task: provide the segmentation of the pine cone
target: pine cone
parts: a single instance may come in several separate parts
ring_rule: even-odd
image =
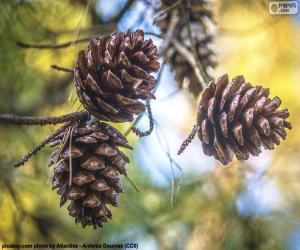
[[[249,158],[249,154],[256,156],[261,153],[261,145],[266,149],[274,149],[274,145],[280,145],[280,138],[284,140],[287,135],[285,128],[292,129],[291,124],[285,120],[289,117],[289,113],[287,109],[277,110],[281,104],[280,97],[269,98],[269,89],[258,86],[254,87],[249,83],[245,83],[244,76],[237,76],[230,83],[227,75],[223,75],[214,82],[211,82],[207,88],[203,91],[201,100],[199,105],[197,121],[197,134],[202,143],[203,150],[206,155],[213,156],[223,164],[226,165],[231,161],[234,153],[239,160],[245,160]]]
[[[134,33],[129,31],[125,33],[117,31],[111,34],[108,40],[101,36],[98,38],[92,38],[89,42],[87,51],[80,51],[78,55],[77,66],[74,71],[75,85],[80,101],[89,112],[98,118],[105,121],[120,122],[132,121],[135,114],[139,114],[145,110],[145,105],[138,100],[156,99],[151,92],[156,84],[156,79],[149,73],[159,71],[160,65],[157,60],[158,56],[157,47],[153,44],[152,39],[144,40],[144,34],[142,30],[137,30]]]
[[[212,16],[212,12],[208,2],[203,0],[190,0],[191,9],[189,9],[191,30],[200,61],[204,69],[205,74],[208,80],[212,80],[213,78],[210,73],[216,64],[214,51],[210,48],[213,41],[213,37],[211,29],[213,25]],[[176,81],[179,83],[179,87],[183,89],[184,82],[187,81],[189,90],[192,93],[196,96],[202,91],[202,89],[198,79],[195,74],[194,70],[184,57],[179,53],[175,49],[172,44],[167,48],[167,52],[165,55],[169,62],[175,74]],[[174,30],[172,34],[176,40],[182,43],[182,45],[192,53],[192,49],[184,16],[186,13],[183,9],[182,5],[178,5],[178,7],[168,12],[157,21],[158,26],[160,27],[163,34],[167,35],[169,28],[174,24]],[[162,0],[161,7],[157,9],[157,13],[159,13],[174,3],[174,1],[168,0]]]
[[[131,149],[127,142],[126,138],[118,131],[107,124],[90,119],[81,122],[74,127],[73,132],[69,132],[72,137],[72,141],[71,148],[69,144],[68,131],[61,134],[51,142],[50,146],[62,145],[62,150],[58,150],[53,153],[50,160],[50,166],[56,163],[54,169],[54,174],[52,180],[52,185],[53,189],[58,189],[57,193],[61,196],[60,203],[61,207],[69,200],[71,201],[68,207],[69,213],[75,220],[76,224],[81,223],[83,227],[91,225],[95,228],[102,227],[104,222],[111,219],[112,215],[107,205],[118,206],[118,201],[119,193],[124,191],[119,175],[120,174],[126,175],[126,170],[125,166],[129,159],[116,147],[120,146]],[[69,184],[71,174],[71,187]],[[72,170],[70,173],[70,164]]]

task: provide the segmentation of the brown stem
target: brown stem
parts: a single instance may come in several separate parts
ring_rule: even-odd
[[[81,111],[79,112],[75,112],[60,116],[37,117],[19,116],[11,114],[0,114],[0,123],[6,124],[23,125],[42,125],[55,124],[64,123],[70,121],[75,121],[80,119],[88,115],[88,111]]]
[[[73,121],[70,121],[58,129],[53,133],[47,137],[38,145],[33,149],[25,155],[24,154],[23,158],[16,163],[15,162],[14,167],[19,167],[23,165],[34,155],[39,151],[46,145],[54,138],[66,129],[71,125]]]
[[[64,67],[57,65],[51,65],[51,68],[54,70],[63,71],[64,72],[73,73],[73,69]]]

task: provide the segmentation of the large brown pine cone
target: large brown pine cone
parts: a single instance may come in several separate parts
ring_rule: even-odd
[[[289,113],[287,109],[277,110],[281,104],[280,97],[269,98],[269,89],[258,86],[254,87],[249,83],[245,83],[244,76],[237,76],[230,83],[227,75],[223,75],[214,82],[212,81],[202,94],[202,98],[199,105],[197,121],[198,131],[198,136],[202,143],[204,153],[209,156],[213,156],[223,164],[227,165],[232,159],[234,153],[239,160],[244,160],[249,158],[249,154],[256,156],[261,153],[261,145],[266,149],[274,149],[274,145],[280,145],[280,139],[285,139],[287,135],[285,128],[291,129],[291,124],[285,120],[289,117]]]
[[[61,196],[60,205],[61,207],[69,200],[71,201],[68,207],[69,213],[75,220],[76,224],[81,223],[83,227],[91,225],[95,228],[102,227],[104,222],[111,219],[112,215],[107,205],[110,204],[114,206],[118,206],[118,201],[119,193],[124,191],[119,175],[120,174],[126,175],[126,170],[125,166],[129,159],[116,147],[120,146],[131,149],[127,142],[126,138],[117,130],[105,123],[101,123],[92,119],[82,121],[73,128],[73,132],[67,131],[61,134],[51,142],[50,146],[64,145],[62,150],[58,150],[53,153],[50,160],[50,165],[56,163],[53,171],[52,185],[53,189],[58,189],[57,193]],[[72,141],[71,148],[69,142],[68,133],[71,135]]]
[[[156,79],[149,73],[159,71],[160,65],[157,60],[158,56],[158,50],[151,40],[144,40],[144,34],[142,30],[136,30],[134,33],[129,31],[125,33],[116,31],[107,39],[101,36],[98,38],[92,38],[89,42],[87,50],[78,52],[77,66],[74,71],[75,85],[80,101],[89,112],[98,118],[107,121],[120,122],[133,121],[133,114],[139,114],[145,110],[145,106],[139,99],[146,100],[156,98],[151,92],[156,85]]]
[[[213,41],[213,37],[211,29],[213,25],[211,8],[208,2],[203,0],[189,0],[191,8],[190,11],[189,9],[191,29],[199,59],[204,69],[204,72],[208,80],[214,79],[211,75],[212,70],[216,65],[215,55],[211,47]],[[167,48],[167,52],[164,56],[168,58],[171,66],[175,74],[175,77],[181,89],[186,81],[188,84],[189,91],[196,96],[202,91],[201,87],[193,69],[186,59],[181,54],[176,51],[172,44]],[[157,21],[158,26],[160,27],[163,34],[167,36],[168,29],[173,25],[175,25],[172,33],[173,37],[192,53],[192,49],[184,16],[186,13],[183,9],[182,5],[178,5],[178,7],[168,12]],[[161,0],[161,6],[157,9],[157,13],[159,13],[163,10],[175,3],[171,0]]]

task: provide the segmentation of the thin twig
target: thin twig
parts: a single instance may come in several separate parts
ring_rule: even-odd
[[[23,125],[40,125],[57,124],[64,123],[70,121],[75,121],[80,119],[88,115],[88,111],[81,111],[79,112],[75,112],[60,116],[37,117],[21,116],[19,116],[11,114],[0,114],[0,123],[6,124]]]
[[[204,69],[201,63],[199,55],[196,48],[196,44],[192,33],[190,21],[190,16],[189,12],[191,7],[185,6],[185,20],[188,32],[189,38],[191,45],[192,50],[194,58],[195,58],[196,66],[200,72],[202,76],[203,77],[205,82],[207,82],[209,81]]]
[[[153,118],[150,102],[149,99],[146,103],[146,107],[148,112],[149,125],[149,129],[146,131],[144,131],[144,132],[139,129],[135,127],[132,128],[133,134],[134,132],[137,136],[142,137],[144,137],[149,136],[152,132],[154,127]]]
[[[17,41],[17,45],[21,47],[26,49],[30,48],[41,49],[59,49],[68,47],[72,45],[73,44],[81,43],[86,42],[90,40],[90,37],[86,37],[84,38],[78,39],[74,41],[70,41],[59,44],[34,44],[26,43],[21,41]]]
[[[197,125],[194,125],[194,126],[191,132],[185,141],[181,144],[180,149],[179,149],[177,154],[180,155],[182,152],[183,154],[183,152],[192,141],[194,138],[196,134],[197,130]]]
[[[34,155],[39,151],[53,139],[58,135],[61,133],[73,123],[70,121],[58,129],[53,133],[51,134],[47,137],[38,145],[33,149],[25,155],[24,155],[22,159],[20,160],[15,164],[14,163],[14,167],[19,167],[23,165]]]
[[[38,49],[59,49],[66,48],[72,45],[82,43],[87,42],[94,36],[88,36],[90,37],[86,37],[72,41],[68,41],[63,43],[57,44],[34,44],[26,43],[21,41],[17,41],[17,45],[25,49],[31,48]],[[151,32],[147,32],[143,33],[146,35],[150,35],[155,36],[159,38],[161,38],[161,35]],[[104,37],[107,38],[109,37],[109,34],[102,34],[100,35]],[[95,35],[96,38],[99,35]]]
[[[154,36],[158,38],[162,38],[163,37],[159,34],[152,32],[144,32],[145,35],[150,35]]]
[[[51,65],[51,68],[54,70],[62,71],[65,72],[72,73],[75,71],[73,69],[64,67],[57,65]]]
[[[156,15],[155,15],[153,23],[155,24],[157,22],[157,18],[158,19],[165,14],[170,11],[177,7],[183,0],[179,0],[177,1],[171,5],[167,7],[161,11]]]

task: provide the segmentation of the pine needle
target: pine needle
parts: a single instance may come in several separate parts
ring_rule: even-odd
[[[137,192],[139,192],[139,189],[137,187],[130,178],[126,175],[125,176],[125,177],[132,186],[136,191]]]

